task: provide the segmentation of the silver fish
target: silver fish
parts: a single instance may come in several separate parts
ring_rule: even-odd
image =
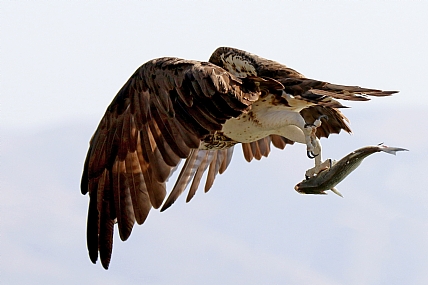
[[[321,172],[315,176],[314,176],[299,183],[294,187],[296,191],[303,194],[326,194],[325,191],[330,190],[343,198],[342,194],[334,187],[339,183],[358,167],[366,157],[376,152],[384,152],[395,155],[397,151],[408,151],[407,149],[394,147],[388,147],[380,144],[376,146],[369,146],[361,148],[350,153],[337,162],[330,159],[330,168]]]

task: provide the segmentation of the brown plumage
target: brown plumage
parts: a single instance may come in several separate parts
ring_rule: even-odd
[[[91,140],[82,175],[81,190],[83,194],[89,193],[90,198],[87,227],[87,243],[91,261],[95,263],[99,254],[103,267],[107,269],[111,259],[114,223],[117,223],[121,240],[125,240],[130,236],[134,223],[143,224],[152,206],[164,210],[170,207],[191,182],[186,201],[190,201],[198,188],[203,173],[208,171],[205,187],[205,192],[210,189],[217,174],[225,171],[231,161],[234,145],[241,142],[223,135],[222,130],[227,121],[251,113],[253,103],[272,95],[276,104],[291,104],[282,95],[286,93],[307,105],[299,112],[307,123],[312,123],[322,115],[326,115],[316,133],[317,137],[328,137],[331,133],[350,132],[346,119],[337,108],[343,106],[334,99],[357,100],[369,100],[363,95],[384,96],[394,93],[377,90],[331,84],[306,78],[301,74],[281,64],[233,48],[219,48],[212,55],[209,63],[173,58],[162,58],[149,61],[137,70],[120,90],[109,106]],[[242,143],[245,159],[249,161],[269,155],[271,143],[280,149],[295,142],[279,134],[272,133],[260,139]],[[220,59],[228,56],[240,58],[249,62],[253,69],[247,71],[244,65],[237,73]],[[173,190],[166,200],[166,181],[182,159],[186,159]]]

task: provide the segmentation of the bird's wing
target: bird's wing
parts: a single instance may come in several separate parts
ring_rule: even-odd
[[[349,121],[347,117],[340,112],[340,110],[336,108],[333,108],[320,105],[316,105],[303,109],[300,113],[304,119],[308,124],[312,124],[316,119],[321,118],[322,125],[316,129],[316,134],[318,138],[324,137],[328,138],[330,134],[338,134],[342,130],[343,130],[351,134],[351,130],[349,126]]]
[[[302,74],[290,68],[285,65],[256,55],[242,50],[228,47],[220,47],[214,51],[209,61],[224,68],[235,75],[246,76],[256,76],[267,79],[273,79],[282,84],[284,92],[293,95],[293,99],[302,100],[307,107],[300,112],[307,123],[312,123],[322,115],[327,115],[322,120],[322,125],[317,130],[317,137],[327,137],[332,133],[338,133],[342,130],[349,132],[351,131],[349,127],[347,118],[336,108],[345,107],[337,99],[356,101],[365,101],[370,100],[369,96],[388,96],[398,91],[384,91],[376,89],[365,88],[354,86],[339,85],[317,80],[307,78]],[[260,157],[265,155],[256,148],[266,145],[270,138],[268,137],[251,144],[244,144],[244,154],[247,160],[251,160],[252,157]]]
[[[388,96],[398,91],[384,91],[376,89],[364,88],[357,86],[350,86],[334,84],[322,81],[307,78],[302,74],[291,68],[285,65],[236,48],[224,47],[220,47],[213,52],[209,61],[227,70],[235,75],[242,75],[242,77],[251,76],[255,76],[274,79],[281,83],[287,93],[296,96],[297,98],[318,104],[331,107],[344,107],[340,105],[336,105],[336,101],[329,102],[326,98],[360,101],[366,101],[370,99],[366,96]]]
[[[209,150],[193,149],[190,155],[186,160],[184,166],[183,166],[175,184],[161,209],[163,211],[170,207],[184,191],[188,185],[192,182],[186,200],[187,203],[193,198],[199,186],[203,174],[208,169],[206,181],[204,188],[207,193],[212,186],[215,178],[217,174],[222,174],[231,162],[234,146],[230,147],[231,148],[216,150]]]
[[[377,97],[388,96],[398,92],[399,91],[385,91],[376,89],[364,88],[357,86],[353,86],[339,85],[317,80],[305,78],[274,78],[283,84],[285,92],[294,96],[295,98],[326,107],[337,108],[346,107],[336,100],[337,99],[353,101],[366,101],[370,100],[369,96],[375,96]]]
[[[90,258],[95,264],[99,251],[102,264],[106,269],[110,261],[113,238],[113,224],[117,221],[121,239],[126,240],[131,233],[134,223],[143,223],[152,207],[157,208],[161,206],[166,196],[166,181],[181,160],[187,158],[172,195],[163,208],[170,206],[193,177],[194,178],[188,198],[189,201],[195,192],[204,171],[209,168],[206,186],[206,191],[211,186],[216,174],[224,172],[230,161],[233,150],[199,150],[201,139],[221,128],[221,124],[231,117],[236,117],[246,110],[258,97],[258,92],[249,91],[240,80],[221,68],[209,63],[169,58],[161,58],[142,65],[132,76],[118,93],[108,108],[91,140],[82,175],[81,190],[84,195],[89,191],[90,199],[88,215],[87,241]]]

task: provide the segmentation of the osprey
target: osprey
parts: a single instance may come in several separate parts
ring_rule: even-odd
[[[81,183],[81,192],[90,196],[87,225],[87,243],[90,259],[95,264],[99,255],[104,268],[108,269],[112,251],[114,223],[118,225],[120,237],[123,241],[129,237],[135,222],[142,225],[152,207],[163,211],[172,205],[190,183],[186,201],[190,201],[198,188],[203,174],[207,171],[205,186],[205,192],[210,189],[217,174],[223,173],[229,165],[235,145],[241,143],[245,159],[249,161],[268,156],[271,145],[283,149],[287,144],[300,143],[307,145],[307,155],[314,159],[315,165],[305,173],[308,178],[329,167],[327,162],[322,162],[320,138],[342,131],[350,132],[348,120],[338,109],[344,107],[337,99],[360,101],[370,100],[367,96],[387,96],[397,92],[333,84],[304,77],[302,74],[284,65],[238,49],[222,47],[214,51],[208,62],[204,62],[168,57],[151,60],[139,67],[121,89],[108,107],[91,140],[85,163]],[[175,184],[166,200],[166,182],[183,158],[185,162]]]

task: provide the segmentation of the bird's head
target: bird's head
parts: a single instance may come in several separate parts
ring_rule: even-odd
[[[245,78],[251,76],[258,76],[257,69],[256,60],[254,59],[254,55],[244,51],[232,48],[226,47],[221,47],[216,49],[209,59],[209,62],[221,67],[237,77],[241,78]]]

